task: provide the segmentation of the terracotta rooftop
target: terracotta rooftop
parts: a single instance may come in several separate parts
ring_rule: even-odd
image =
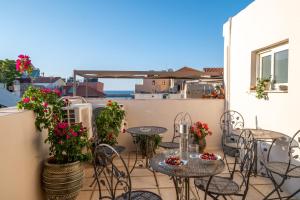
[[[35,83],[53,83],[62,78],[60,77],[40,77],[33,79],[32,82]]]

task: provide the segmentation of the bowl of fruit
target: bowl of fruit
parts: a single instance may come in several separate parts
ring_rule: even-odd
[[[187,161],[185,160],[181,160],[179,156],[173,155],[171,155],[167,157],[164,161],[165,165],[172,167],[180,168],[181,167],[187,164]]]
[[[221,156],[213,153],[202,153],[204,154],[200,154],[199,157],[200,159],[207,162],[221,160]]]

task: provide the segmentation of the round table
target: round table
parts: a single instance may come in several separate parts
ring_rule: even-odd
[[[126,131],[132,135],[134,143],[136,146],[136,153],[134,165],[130,171],[131,174],[134,169],[135,169],[137,163],[138,151],[138,147],[137,136],[144,136],[146,140],[145,151],[151,153],[146,153],[145,158],[146,156],[146,168],[153,172],[154,177],[156,182],[157,188],[158,186],[158,181],[155,172],[149,168],[149,160],[153,155],[155,153],[154,150],[154,143],[152,138],[156,135],[162,134],[166,132],[167,130],[166,128],[157,126],[140,126],[138,127],[132,127],[127,129]],[[150,152],[149,150],[150,148]]]
[[[152,138],[156,135],[162,134],[166,132],[167,130],[166,128],[157,126],[142,126],[138,127],[132,127],[127,129],[126,131],[132,135],[134,143],[135,143],[136,147],[136,157],[135,162],[131,171],[132,172],[135,167],[137,162],[138,146],[137,136],[144,136],[146,140],[145,151],[147,152],[145,156],[146,156],[146,165],[148,168],[148,161],[153,155],[154,151],[154,147],[153,140],[151,143],[151,138]],[[147,153],[149,152],[149,148],[151,153]]]
[[[254,146],[254,163],[255,161],[254,168],[254,175],[256,176],[258,173],[258,157],[257,153],[258,149],[257,146],[258,141],[263,141],[270,140],[274,141],[274,140],[282,138],[284,141],[288,141],[290,138],[290,137],[280,132],[270,130],[262,129],[255,129],[251,128],[249,129],[245,128],[243,129],[236,129],[232,131],[232,133],[239,136],[244,129],[249,130],[250,130],[252,134],[255,141]]]
[[[184,195],[183,199],[190,199],[189,188],[190,183],[189,178],[211,177],[222,172],[225,168],[225,164],[223,160],[208,161],[202,160],[199,157],[200,154],[196,153],[188,153],[188,159],[186,165],[180,167],[167,165],[164,161],[171,155],[178,155],[178,151],[170,150],[164,153],[158,154],[154,156],[154,157],[150,159],[150,165],[152,169],[156,171],[167,175],[172,177],[174,182],[178,198],[179,194],[177,179],[184,179]]]

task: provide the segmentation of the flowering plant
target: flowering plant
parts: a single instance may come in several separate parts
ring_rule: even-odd
[[[33,66],[31,62],[30,57],[26,55],[21,55],[23,54],[19,55],[17,60],[16,61],[16,70],[20,72],[20,73],[27,72],[28,74],[32,74],[31,73],[33,69]]]
[[[44,141],[50,144],[50,155],[53,156],[50,162],[54,162],[58,164],[63,163],[68,163],[70,162],[87,160],[90,154],[82,152],[83,148],[89,146],[87,135],[87,130],[83,128],[82,124],[70,124],[63,122],[64,110],[62,109],[67,103],[60,99],[60,90],[40,89],[32,87],[29,87],[24,94],[21,100],[17,105],[19,109],[23,108],[25,109],[34,111],[36,118],[35,124],[37,129],[41,131],[44,129],[48,130],[48,138]]]
[[[48,137],[46,140],[50,145],[50,155],[52,155],[55,163],[69,163],[71,162],[88,160],[89,156],[87,153],[82,152],[83,148],[88,146],[87,129],[83,127],[81,123],[68,125],[70,124],[63,122],[57,122],[54,127],[54,128],[49,130]]]
[[[37,129],[40,131],[44,128],[46,129],[49,128],[53,128],[53,120],[61,119],[63,114],[62,109],[60,109],[64,106],[64,102],[60,99],[60,91],[55,89],[56,90],[46,89],[40,89],[32,87],[29,87],[25,92],[20,102],[18,102],[17,107],[20,109],[24,108],[25,109],[34,111],[36,115],[36,119],[35,124]]]
[[[192,133],[194,140],[199,144],[202,140],[206,145],[205,138],[208,135],[212,135],[212,132],[210,131],[207,123],[204,123],[200,121],[199,121],[195,123],[191,126],[190,131],[191,135]]]
[[[108,145],[113,145],[117,144],[117,138],[120,132],[121,132],[121,128],[122,122],[125,116],[125,112],[120,105],[116,102],[109,100],[107,103],[106,107],[102,110],[96,118],[97,134],[97,138],[98,142],[103,143],[110,144]],[[123,133],[126,130],[122,130]]]

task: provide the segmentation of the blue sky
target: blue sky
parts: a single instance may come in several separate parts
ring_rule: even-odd
[[[66,0],[30,1],[1,0],[0,24],[1,28],[0,41],[0,59],[16,59],[19,54],[28,54],[31,58],[34,65],[47,75],[66,77],[72,75],[73,69],[118,70],[161,70],[170,68],[177,69],[183,66],[189,66],[200,69],[205,66],[223,66],[223,46],[222,27],[229,17],[236,14],[254,0],[92,0]],[[106,90],[111,89],[120,90],[133,89],[137,80],[101,80],[105,85]]]

